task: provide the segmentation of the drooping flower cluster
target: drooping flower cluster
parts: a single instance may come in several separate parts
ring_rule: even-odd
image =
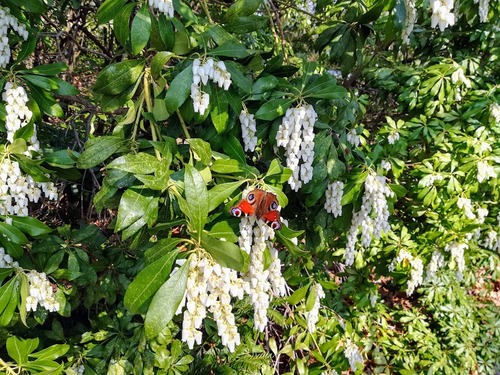
[[[32,111],[25,105],[29,100],[28,96],[24,88],[16,85],[11,82],[7,82],[3,93],[2,94],[2,100],[6,103],[5,108],[6,114],[5,125],[7,132],[7,139],[9,142],[13,142],[15,132],[29,123],[32,117]]]
[[[481,207],[477,209],[477,220],[480,224],[484,223],[485,219],[487,216],[489,212],[489,210],[485,208]]]
[[[360,137],[357,134],[356,129],[353,128],[348,132],[346,137],[348,142],[352,144],[354,147],[358,147],[361,141]]]
[[[496,124],[500,124],[500,105],[497,103],[492,103],[489,108],[490,113],[490,117],[494,120]]]
[[[257,129],[256,128],[256,121],[253,114],[250,114],[247,110],[242,110],[239,116],[240,124],[241,122],[242,135],[244,146],[245,151],[254,151],[258,141],[256,134]]]
[[[406,11],[405,24],[403,29],[402,36],[403,43],[408,44],[406,45],[410,44],[410,40],[409,37],[413,30],[416,19],[417,12],[416,11],[415,4],[414,0],[405,0],[405,7]]]
[[[420,180],[419,185],[423,187],[429,187],[433,186],[436,181],[441,181],[443,180],[443,176],[440,174],[430,174],[425,176]]]
[[[174,17],[174,10],[173,1],[171,0],[149,0],[149,4],[152,8],[156,9],[168,17]]]
[[[417,257],[415,257],[405,249],[402,249],[389,265],[388,270],[393,273],[397,264],[401,264],[406,261],[411,265],[410,278],[407,283],[407,290],[406,292],[409,297],[414,292],[415,288],[422,284],[423,280],[423,263],[421,259]]]
[[[456,276],[459,281],[462,281],[463,277],[463,271],[465,270],[465,266],[464,251],[468,248],[468,244],[459,243],[454,241],[450,243],[445,246],[444,250],[451,254],[451,258],[455,261],[457,268]]]
[[[499,233],[493,230],[489,230],[481,245],[484,247],[493,251],[495,251],[500,252],[500,237]]]
[[[190,259],[187,287],[185,299],[178,309],[178,313],[185,306],[183,318],[182,339],[192,350],[194,343],[201,344],[202,338],[201,326],[208,310],[212,313],[218,328],[218,333],[223,344],[232,352],[240,342],[240,336],[237,330],[234,316],[232,312],[231,297],[243,298],[244,284],[242,280],[238,278],[237,271],[221,266],[213,261],[211,257],[205,253],[201,252],[197,254],[193,254]]]
[[[10,60],[11,55],[11,51],[7,34],[10,27],[20,36],[25,40],[27,40],[29,35],[24,25],[19,23],[17,19],[10,14],[10,9],[7,7],[0,7],[0,67],[5,68]]]
[[[487,161],[483,160],[482,160],[477,163],[477,179],[479,183],[482,183],[483,181],[487,181],[491,178],[493,178],[497,176],[495,172],[495,171],[494,167],[489,165]]]
[[[384,159],[384,160],[381,161],[380,165],[382,168],[383,169],[387,171],[391,170],[392,166],[390,162]]]
[[[329,184],[326,191],[325,196],[326,198],[324,206],[325,210],[329,213],[332,213],[334,217],[339,217],[342,213],[342,209],[341,200],[342,200],[344,184],[340,181],[336,181]]]
[[[360,352],[358,347],[349,339],[347,339],[344,351],[344,355],[345,357],[349,362],[352,371],[356,371],[358,363],[364,364],[363,363],[363,358]]]
[[[455,16],[452,10],[454,6],[454,0],[431,0],[432,17],[431,20],[431,27],[434,28],[438,26],[441,32],[445,30],[446,27],[455,25]]]
[[[381,234],[390,230],[390,226],[388,222],[389,212],[387,202],[387,197],[392,197],[395,195],[386,184],[386,177],[370,173],[365,180],[365,191],[361,208],[358,212],[354,212],[350,229],[347,236],[346,250],[345,254],[347,266],[353,265],[354,261],[355,246],[359,229],[361,226],[361,243],[363,247],[367,247],[371,244],[372,238],[380,238]]]
[[[59,310],[59,303],[56,301],[54,292],[52,286],[45,273],[40,273],[32,269],[27,275],[29,283],[29,296],[26,297],[26,307],[27,311],[36,311],[38,304],[49,311],[54,312]]]
[[[85,367],[83,364],[77,365],[79,364],[75,364],[68,369],[74,372],[68,374],[83,375],[85,371]]]
[[[467,198],[463,197],[459,197],[457,201],[457,206],[462,209],[466,217],[470,219],[475,219],[476,217],[472,210],[472,207],[471,200]]]
[[[308,104],[304,104],[297,107],[288,109],[285,114],[279,127],[276,138],[278,146],[286,148],[286,166],[292,170],[292,175],[289,179],[288,182],[293,190],[298,191],[303,183],[307,183],[312,179],[313,171],[312,165],[314,158],[314,126],[317,116],[313,106]]]
[[[19,267],[19,266],[18,262],[13,260],[13,259],[10,255],[6,253],[4,248],[0,246],[0,268],[10,268]]]
[[[193,75],[193,82],[191,85],[191,97],[193,101],[193,105],[194,111],[202,115],[204,114],[209,105],[210,99],[210,95],[202,90],[202,86],[207,84],[209,79],[225,90],[228,90],[231,84],[231,75],[227,70],[223,61],[215,62],[212,58],[208,58],[203,62],[198,58],[193,61],[192,69]]]
[[[399,132],[395,131],[394,131],[390,133],[387,138],[388,143],[392,145],[400,139],[400,135]]]
[[[316,325],[319,319],[320,299],[324,298],[325,296],[324,290],[320,284],[315,284],[313,287],[316,296],[314,305],[310,311],[306,312],[305,316],[307,321],[308,329],[310,333],[314,333],[316,330]]]
[[[56,200],[58,196],[57,190],[55,186],[52,182],[37,182],[29,175],[24,175],[20,169],[18,161],[11,161],[7,156],[1,161],[0,168],[0,215],[11,215],[28,216],[28,202],[37,202],[43,193],[49,199]]]
[[[480,21],[480,22],[484,23],[488,21],[489,1],[490,0],[474,0],[474,3],[479,3],[478,13]]]
[[[250,261],[248,271],[242,275],[247,284],[247,291],[254,309],[254,328],[259,331],[263,332],[268,322],[267,311],[270,301],[272,295],[283,296],[286,294],[286,283],[281,274],[281,263],[276,249],[272,250],[272,246],[268,241],[274,238],[274,231],[261,220],[257,220],[254,216],[241,218],[240,227],[240,233],[239,244],[242,249],[250,255]],[[272,263],[268,269],[264,270],[264,252],[266,248],[271,249],[270,254],[272,258]]]
[[[438,271],[445,265],[445,262],[443,254],[439,251],[435,250],[432,255],[431,259],[427,266],[426,279],[427,282],[431,281],[436,279]]]
[[[457,66],[459,67],[452,73],[451,78],[453,84],[462,84],[469,88],[471,87],[471,83],[470,79],[466,77],[463,69],[461,66]]]

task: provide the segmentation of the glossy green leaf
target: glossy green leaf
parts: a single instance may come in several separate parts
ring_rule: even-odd
[[[231,242],[218,240],[207,233],[202,233],[201,243],[202,247],[209,252],[212,256],[221,266],[226,267],[233,269],[237,271],[242,271],[245,263],[245,259],[241,249],[238,246]]]
[[[100,6],[97,11],[97,16],[98,24],[103,24],[108,22],[114,18],[117,14],[124,6],[127,2],[127,0],[105,0]]]
[[[218,133],[223,133],[226,129],[228,125],[229,121],[229,115],[228,111],[229,107],[227,99],[225,95],[220,90],[216,89],[212,91],[210,98],[210,108],[211,106],[210,116],[213,124]]]
[[[284,115],[286,111],[294,101],[296,99],[274,99],[267,102],[259,108],[255,115],[255,118],[258,119],[270,121],[280,116]]]
[[[185,168],[184,180],[185,186],[185,198],[187,202],[187,212],[183,212],[187,215],[192,230],[199,235],[201,234],[205,225],[208,215],[209,204],[208,199],[208,193],[205,182],[199,171],[190,165],[186,165]]]
[[[114,18],[113,23],[113,30],[116,37],[118,41],[123,47],[127,47],[130,39],[130,19],[133,11],[136,5],[135,3],[128,3],[119,10]]]
[[[236,160],[243,165],[246,164],[246,155],[242,145],[240,141],[233,135],[222,134],[223,140],[222,144],[223,150],[227,155]]]
[[[177,251],[172,251],[145,267],[136,277],[128,287],[125,294],[124,301],[125,307],[134,314],[139,312],[141,308],[158,290],[164,283],[170,274],[173,264],[177,255]]]
[[[166,51],[159,51],[153,58],[151,64],[151,73],[154,79],[158,78],[161,74],[164,66],[170,59],[170,58],[174,56],[173,53]]]
[[[184,296],[186,288],[189,271],[189,260],[187,260],[175,273],[171,274],[170,278],[163,284],[155,295],[152,300],[145,318],[145,331],[147,339],[151,339],[157,336],[166,326],[172,319]]]
[[[289,298],[288,296],[288,302],[293,305],[296,305],[302,301],[303,301],[306,295],[309,288],[309,285],[307,285],[295,290]]]
[[[156,220],[158,212],[158,198],[153,196],[149,196],[128,188],[123,194],[120,201],[115,229],[116,232],[124,230],[129,227],[131,227],[128,232],[123,234],[123,237],[129,237],[137,232],[142,226],[147,225],[151,226]]]
[[[29,241],[23,232],[22,232],[17,228],[15,226],[0,222],[0,235],[1,235],[8,239],[8,240],[14,242],[12,243],[23,245],[28,243]]]
[[[236,243],[237,242],[239,237],[237,236],[232,228],[227,221],[219,221],[210,229],[209,234],[213,237],[220,240],[224,241],[228,241],[232,243]]]
[[[86,142],[84,151],[77,160],[77,167],[83,169],[91,168],[103,162],[114,153],[125,147],[128,143],[128,141],[120,137],[112,136],[102,136],[90,140]]]
[[[235,181],[237,182],[222,183],[216,185],[208,191],[209,212],[213,211],[216,208],[232,195],[232,193],[236,190],[242,185],[244,181]]]
[[[135,174],[149,174],[153,173],[158,169],[160,165],[160,161],[154,156],[146,153],[141,153],[135,154],[127,154],[119,157],[115,159],[107,165],[107,168],[112,169],[118,169],[127,172]]]
[[[139,54],[144,48],[147,44],[151,33],[151,17],[148,6],[145,3],[136,14],[132,22],[131,32],[130,36],[133,56]]]
[[[30,357],[36,358],[41,361],[51,361],[56,359],[62,356],[67,353],[70,347],[68,344],[54,344],[39,351],[30,354]]]
[[[191,92],[191,85],[193,80],[192,63],[186,67],[174,78],[169,87],[165,96],[165,100],[168,113],[174,113],[185,101],[189,96]]]
[[[172,252],[176,247],[182,243],[188,241],[183,238],[162,238],[156,243],[151,247],[147,249],[144,253],[145,258],[148,263],[152,263],[165,256]],[[177,253],[177,250],[174,252]]]
[[[21,365],[28,363],[28,356],[37,348],[39,344],[39,338],[25,340],[14,336],[7,338],[6,346],[7,352],[11,358],[15,360],[17,364]]]
[[[30,83],[28,85],[30,89],[31,96],[36,102],[40,108],[48,115],[58,117],[63,117],[64,113],[60,105],[56,101],[53,96],[44,90],[37,86]]]
[[[237,43],[232,42],[228,42],[209,51],[208,53],[209,55],[218,56],[230,57],[239,59],[247,57],[250,55],[247,49],[244,45]]]
[[[195,160],[200,160],[203,165],[209,165],[211,161],[212,157],[212,152],[211,147],[209,143],[199,138],[191,138],[187,139],[188,144],[189,143],[192,150],[195,155]]]
[[[44,223],[33,217],[29,216],[11,216],[12,226],[25,233],[33,237],[41,236],[52,232],[52,229],[50,228]]]
[[[255,13],[258,9],[262,1],[263,0],[238,0],[231,5],[225,13],[223,18],[223,22],[230,23],[228,22],[233,22],[236,17],[249,16]]]
[[[314,80],[306,86],[303,93],[304,97],[310,97],[320,99],[339,99],[347,97],[347,90],[343,87],[336,84],[335,78],[328,74],[324,74]]]
[[[126,60],[124,61],[108,65],[102,70],[99,73],[93,89],[96,92],[107,95],[117,95],[122,93],[131,86],[134,85],[141,75],[143,71],[144,63],[142,60]]]

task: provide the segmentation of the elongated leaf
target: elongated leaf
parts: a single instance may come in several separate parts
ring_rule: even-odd
[[[151,73],[154,79],[158,78],[161,75],[162,69],[166,63],[170,60],[170,58],[174,56],[174,54],[170,52],[166,51],[161,51],[156,54],[152,60],[151,65]]]
[[[303,93],[304,97],[311,97],[321,99],[339,99],[347,97],[347,92],[345,88],[336,84],[335,78],[330,75],[326,74],[316,79],[307,85]]]
[[[215,186],[211,189],[208,192],[209,212],[213,211],[216,208],[227,199],[230,197],[233,192],[241,186],[244,181],[235,181],[237,182],[232,182],[219,184]]]
[[[67,64],[60,62],[56,63],[54,63],[42,65],[39,65],[28,70],[22,70],[22,72],[30,72],[34,74],[50,76],[54,76],[63,72],[67,70]]]
[[[13,336],[7,339],[6,346],[7,352],[9,356],[15,360],[17,364],[21,365],[26,363],[28,360],[28,355],[32,353],[39,345],[39,338],[32,339],[28,339],[24,340]]]
[[[37,75],[24,74],[22,77],[26,80],[42,89],[48,91],[56,90],[58,89],[58,85],[53,81],[46,77]]]
[[[18,229],[15,226],[4,223],[0,223],[0,235],[1,235],[8,239],[8,240],[14,242],[12,243],[23,245],[28,243],[29,241],[25,235]]]
[[[220,240],[225,241],[223,240],[228,241],[232,243],[236,243],[238,240],[238,236],[237,236],[232,228],[227,221],[219,221],[211,228],[209,234],[213,237]]]
[[[191,225],[191,229],[199,235],[202,233],[205,224],[208,216],[208,208],[209,208],[207,188],[202,176],[195,168],[189,165],[186,165],[184,177],[185,189],[185,196],[187,203],[188,212],[183,212],[187,215]]]
[[[252,94],[259,94],[272,90],[278,84],[278,80],[279,79],[274,76],[271,75],[263,77],[260,78],[253,84],[252,89]]]
[[[290,106],[293,103],[294,99],[275,99],[269,101],[260,107],[256,114],[255,113],[255,118],[258,119],[270,121],[280,116],[284,115],[286,111]]]
[[[293,305],[296,305],[302,301],[305,297],[309,288],[309,284],[298,289],[289,297],[288,298],[288,302]]]
[[[141,60],[128,60],[108,65],[100,72],[94,85],[94,91],[107,95],[117,95],[122,93],[131,86],[134,85],[141,75],[143,70],[144,62]]]
[[[51,95],[37,86],[30,83],[28,86],[30,88],[30,92],[32,97],[43,111],[50,116],[61,117],[65,114],[64,113],[61,107]]]
[[[99,9],[98,7],[97,14],[98,24],[103,24],[108,22],[113,19],[116,15],[122,8],[126,4],[127,0],[107,0],[100,5]]]
[[[146,45],[149,39],[151,32],[151,16],[149,12],[148,6],[144,4],[135,16],[132,22],[131,32],[130,36],[131,40],[132,53],[136,55],[140,53]]]
[[[191,138],[187,140],[191,147],[191,148],[195,154],[195,157],[199,160],[205,165],[209,165],[211,161],[212,157],[212,152],[211,147],[209,143],[201,139],[197,138]]]
[[[222,144],[224,152],[233,159],[237,160],[240,164],[246,164],[246,155],[244,151],[240,141],[233,135],[229,135],[223,134],[224,140]]]
[[[150,339],[154,338],[163,330],[173,317],[184,296],[186,288],[189,271],[189,260],[187,260],[180,268],[176,270],[164,284],[160,288],[153,298],[149,307],[145,320],[145,329],[146,337]]]
[[[148,263],[152,263],[165,256],[172,252],[174,248],[175,248],[182,243],[188,241],[183,238],[164,238],[161,239],[151,247],[146,250],[144,254],[145,258]],[[177,253],[177,250],[174,252]]]
[[[28,234],[33,237],[40,236],[52,232],[52,229],[50,228],[44,223],[33,217],[29,216],[21,217],[23,216],[11,216],[12,224],[14,227],[23,232]]]
[[[160,165],[160,161],[156,157],[149,154],[143,153],[139,153],[137,154],[127,154],[119,157],[107,165],[108,168],[113,169],[118,169],[127,172],[137,174],[149,174],[153,173],[158,169]]]
[[[138,313],[141,308],[158,290],[164,283],[171,271],[173,263],[177,255],[177,251],[171,251],[171,252],[145,267],[136,277],[133,282],[129,285],[125,294],[124,301],[125,307],[130,310],[133,314]]]
[[[223,22],[228,23],[233,21],[237,17],[245,16],[249,16],[255,13],[261,4],[262,0],[238,0],[230,6],[224,15]]]
[[[210,116],[215,128],[218,133],[223,133],[226,129],[229,123],[228,102],[226,97],[220,90],[216,89],[212,91],[210,107],[211,106]]]
[[[243,271],[245,263],[245,259],[242,251],[239,246],[227,241],[222,241],[218,240],[207,233],[203,233],[201,241],[202,247],[209,252],[216,261],[222,266],[227,267],[233,269],[237,271]]]
[[[30,357],[34,357],[41,361],[51,361],[56,359],[66,354],[70,347],[69,345],[65,344],[54,344],[39,351],[30,354]]]
[[[171,83],[169,88],[165,96],[165,100],[168,113],[174,113],[185,101],[189,97],[191,90],[191,85],[193,80],[192,63],[191,63],[181,72],[175,77]]]
[[[213,49],[208,52],[209,55],[231,57],[241,59],[249,56],[250,54],[244,45],[237,43],[229,42]]]
[[[235,62],[231,61],[226,61],[225,64],[227,69],[231,74],[232,83],[240,89],[246,94],[250,93],[252,89],[252,80],[243,73],[242,71],[244,68],[239,64]]]
[[[102,136],[97,138],[87,141],[85,145],[85,150],[78,159],[77,167],[83,169],[91,168],[105,161],[110,156],[125,146],[129,142],[121,137],[109,136]]]
[[[14,291],[15,283],[15,278],[13,278],[0,287],[0,314],[2,314],[7,306],[11,298]]]
[[[130,19],[133,11],[136,5],[135,3],[128,3],[120,9],[114,18],[113,23],[113,29],[116,37],[118,41],[123,47],[127,47],[130,37]]]
[[[126,229],[127,227],[131,227],[130,231],[123,234],[124,237],[128,237],[134,234],[143,226],[147,224],[151,226],[157,218],[158,210],[158,198],[153,196],[149,196],[133,190],[129,189],[124,192],[121,198],[119,206],[115,230],[116,232]]]

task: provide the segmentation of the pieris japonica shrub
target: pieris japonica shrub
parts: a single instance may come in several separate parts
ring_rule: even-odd
[[[500,171],[500,102],[494,20],[500,13],[494,1],[369,2],[279,1],[243,0],[219,2],[109,0],[75,4],[34,0],[27,4],[8,0],[0,6],[0,88],[2,92],[0,162],[0,368],[2,372],[103,373],[247,373],[251,374],[432,373],[498,373],[498,296],[491,292],[499,279],[500,223],[498,178]]]

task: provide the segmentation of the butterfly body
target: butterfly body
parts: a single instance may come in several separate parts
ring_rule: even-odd
[[[273,193],[267,192],[261,189],[254,189],[247,194],[246,198],[242,199],[237,205],[231,208],[231,214],[237,217],[254,215],[259,219],[261,219],[274,230],[279,230],[281,226],[280,214],[278,210],[279,205],[276,197]]]

